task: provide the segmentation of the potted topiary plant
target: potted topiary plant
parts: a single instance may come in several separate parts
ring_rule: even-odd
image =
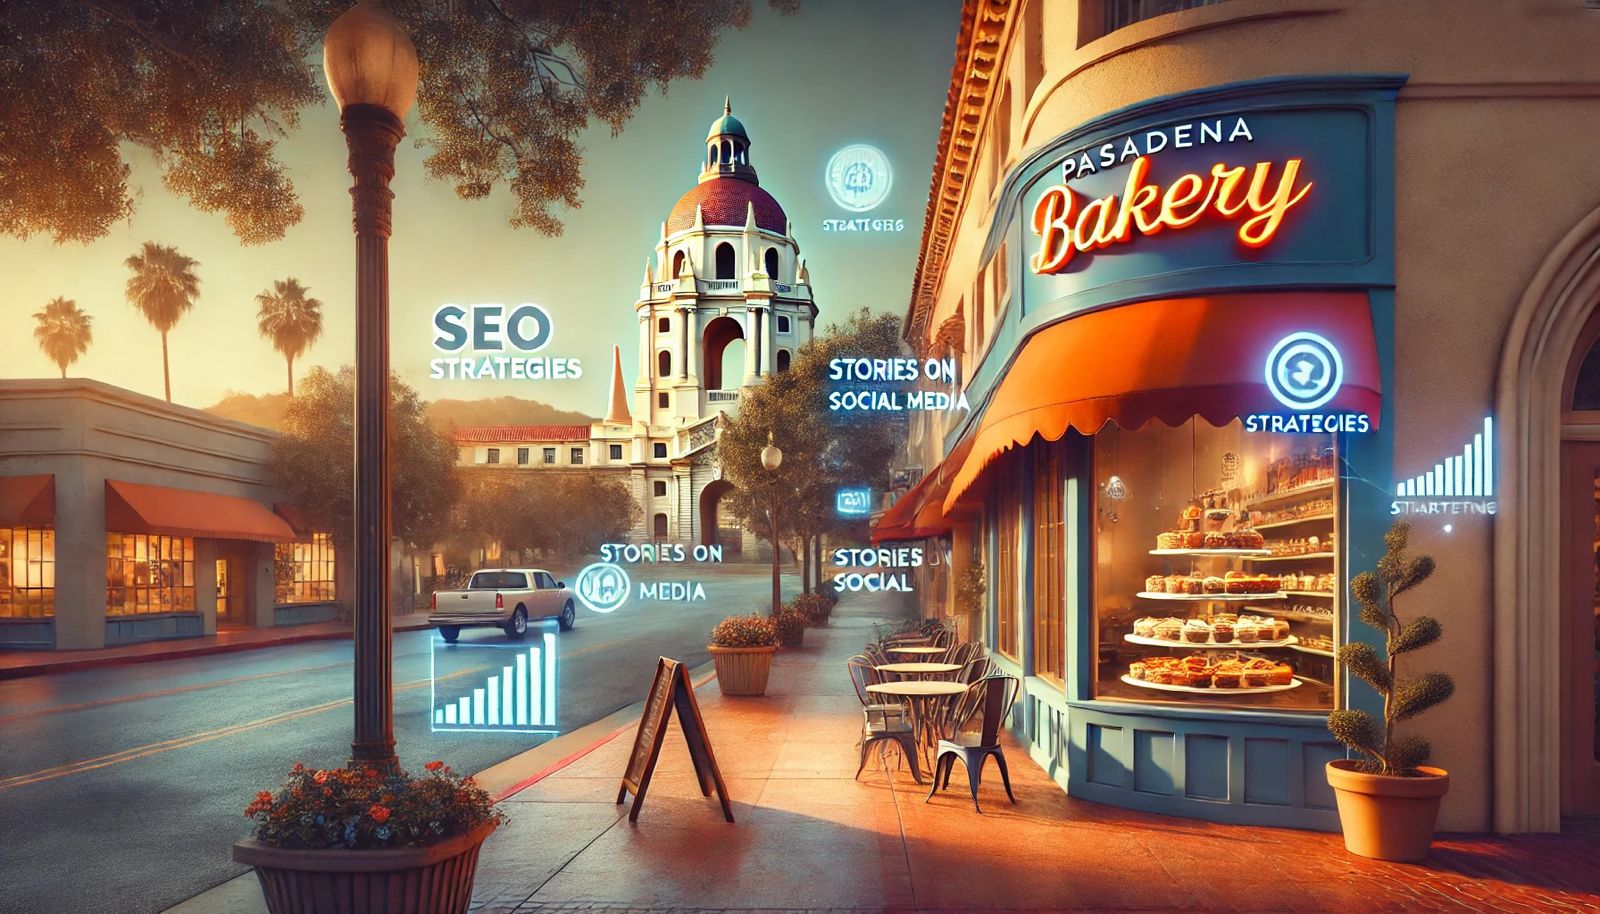
[[[1425,765],[1431,752],[1428,742],[1419,736],[1396,737],[1394,724],[1411,719],[1451,697],[1454,683],[1447,674],[1432,672],[1409,678],[1400,678],[1396,658],[1436,642],[1443,631],[1435,618],[1421,615],[1405,623],[1395,614],[1394,599],[1424,582],[1436,568],[1430,556],[1407,557],[1410,525],[1397,521],[1385,535],[1386,551],[1375,572],[1364,572],[1351,580],[1351,590],[1360,606],[1360,619],[1385,633],[1387,659],[1382,659],[1370,644],[1351,643],[1340,646],[1336,657],[1344,669],[1371,685],[1384,698],[1382,724],[1368,713],[1353,708],[1331,712],[1328,726],[1335,738],[1362,757],[1326,763],[1327,778],[1334,790],[1347,849],[1356,855],[1394,861],[1423,860],[1429,852],[1440,803],[1449,786],[1448,771]]]
[[[783,605],[780,611],[773,619],[781,646],[788,648],[798,648],[803,646],[804,636],[808,617],[791,603]]]
[[[279,793],[260,792],[244,813],[255,822],[252,837],[234,843],[233,860],[255,867],[271,914],[383,914],[418,911],[460,914],[468,909],[481,844],[505,818],[471,777],[458,776],[441,762],[428,762],[425,776],[413,779],[401,771],[387,776],[373,769],[310,769],[297,762]]]
[[[759,696],[765,693],[773,657],[778,648],[776,628],[772,620],[760,615],[726,617],[712,629],[708,649],[713,658],[719,689],[724,696]]]

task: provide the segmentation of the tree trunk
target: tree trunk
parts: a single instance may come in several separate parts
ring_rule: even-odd
[[[288,394],[291,400],[294,394],[293,377],[293,356],[286,357],[287,366]]]
[[[778,533],[777,513],[773,504],[769,501],[768,513],[770,542],[772,553],[771,586],[772,592],[771,615],[775,620],[782,606],[781,599],[781,585],[780,581],[781,569],[781,538]],[[773,492],[771,498],[775,501],[777,493]]]
[[[802,535],[800,542],[801,546],[800,552],[802,576],[802,593],[809,595],[812,591],[810,540],[809,535]]]
[[[66,379],[66,363],[58,363],[60,369],[60,373],[61,379]]]
[[[165,398],[167,402],[172,403],[170,387],[170,379],[167,332],[163,331],[161,334],[162,348],[163,372]]]

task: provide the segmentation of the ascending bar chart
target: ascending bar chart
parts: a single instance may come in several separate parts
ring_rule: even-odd
[[[467,643],[446,644],[437,636],[433,641],[431,722],[433,731],[494,731],[536,733],[556,733],[556,637],[548,631],[532,646],[515,642],[475,644]]]
[[[1401,498],[1436,497],[1475,498],[1494,498],[1495,469],[1493,455],[1493,417],[1485,417],[1482,432],[1474,435],[1472,441],[1465,445],[1461,454],[1448,457],[1430,471],[1399,483],[1395,494]]]

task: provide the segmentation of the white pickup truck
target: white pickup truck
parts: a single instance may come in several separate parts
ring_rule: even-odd
[[[461,628],[472,626],[494,626],[503,628],[509,638],[520,639],[526,633],[530,619],[555,618],[561,631],[569,631],[575,623],[575,597],[563,581],[557,581],[549,572],[539,569],[483,569],[473,573],[464,590],[436,591],[431,597],[429,622],[436,627],[445,641],[455,643]]]

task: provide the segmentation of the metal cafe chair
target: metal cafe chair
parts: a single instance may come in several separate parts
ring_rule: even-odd
[[[967,661],[958,675],[955,681],[970,685],[992,674],[995,668],[989,658],[980,656]]]
[[[999,730],[1020,692],[1020,681],[1014,676],[991,676],[974,683],[958,701],[955,711],[944,720],[944,735],[938,742],[931,787],[925,803],[943,786],[947,787],[955,762],[959,759],[966,770],[975,810],[981,814],[978,793],[983,765],[990,755],[995,757],[1010,802],[1016,802],[1009,780],[1008,770],[999,741]]]
[[[977,642],[965,642],[950,649],[944,658],[944,662],[960,666],[964,666],[972,660],[978,657],[982,651],[982,645]]]
[[[915,783],[923,783],[919,764],[913,728],[901,704],[876,704],[866,689],[867,685],[877,683],[880,678],[868,658],[862,655],[854,655],[847,660],[847,668],[858,698],[863,708],[863,725],[859,741],[860,761],[855,777],[859,778],[872,747],[877,744],[882,751],[890,742],[899,746],[911,769]]]

